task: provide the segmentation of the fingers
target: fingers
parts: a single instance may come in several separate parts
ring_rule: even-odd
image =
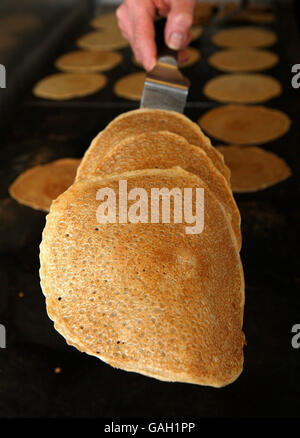
[[[127,39],[130,43],[131,39],[131,33],[132,35],[131,29],[131,25],[127,12],[127,8],[125,3],[124,3],[117,9],[116,14],[118,19],[118,23],[122,34],[125,39]]]
[[[163,16],[166,17],[170,11],[170,9],[169,0],[154,0],[155,5],[159,16]]]
[[[118,8],[117,13],[118,21],[123,35],[130,43],[135,56],[138,62],[142,63],[144,67],[147,71],[151,70],[154,66],[156,62],[156,57],[155,34],[153,21],[155,16],[155,6],[153,0],[127,0]]]
[[[154,18],[157,11],[162,15],[167,16],[167,22],[165,32],[165,39],[168,46],[175,50],[184,50],[187,46],[190,40],[190,29],[193,19],[193,12],[196,0],[125,0],[121,6],[117,9],[117,14],[119,25],[123,35],[130,43],[137,61],[141,63],[147,71],[151,70],[155,65],[157,52],[155,42]],[[186,53],[182,52],[180,57],[186,57]]]
[[[193,13],[196,0],[169,0],[170,6],[170,11],[167,18],[167,22],[165,32],[165,39],[167,44],[171,49],[176,50],[184,49],[187,45],[189,40],[189,36],[190,28],[192,24],[193,20]]]
[[[177,58],[178,64],[186,63],[185,62],[189,60],[189,54],[187,50],[185,49],[178,52],[178,60]]]
[[[140,0],[138,0],[139,2],[134,12],[133,17],[133,26],[134,32],[132,46],[133,44],[133,49],[138,61],[142,62],[142,63],[147,71],[151,70],[154,66],[156,62],[156,57],[157,51],[155,41],[154,19],[155,15],[155,8],[152,2],[149,8],[145,8],[145,7]]]

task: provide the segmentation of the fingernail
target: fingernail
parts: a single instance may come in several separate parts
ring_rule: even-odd
[[[169,49],[170,48],[174,50],[178,50],[182,47],[184,40],[184,36],[182,33],[178,32],[173,32],[170,36],[168,42]]]
[[[153,69],[156,63],[156,61],[157,60],[153,59],[149,61],[148,61],[145,66],[146,71],[149,71]]]

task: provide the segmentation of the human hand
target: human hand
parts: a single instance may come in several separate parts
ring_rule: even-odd
[[[151,70],[156,63],[156,59],[157,51],[155,41],[154,21],[157,15],[167,17],[165,29],[165,41],[169,48],[179,51],[178,58],[179,63],[188,60],[186,49],[191,39],[190,30],[193,20],[193,11],[197,0],[125,0],[117,10],[117,14],[119,25],[123,35],[131,44],[136,60],[142,64],[147,71]]]

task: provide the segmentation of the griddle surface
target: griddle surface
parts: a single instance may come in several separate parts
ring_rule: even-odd
[[[116,79],[125,74],[139,70],[128,60],[132,57],[129,49],[121,50],[128,61],[109,73],[109,86],[92,97],[63,103],[38,100],[29,93],[15,111],[14,118],[1,138],[0,191],[0,322],[7,328],[7,349],[0,349],[0,417],[198,417],[276,417],[299,416],[300,383],[299,378],[300,351],[291,347],[291,327],[300,321],[299,277],[297,232],[299,221],[299,152],[300,138],[299,93],[290,86],[291,57],[299,46],[292,31],[294,24],[291,11],[287,10],[277,10],[277,22],[272,26],[279,35],[279,43],[271,49],[279,53],[281,65],[265,72],[278,78],[285,89],[281,97],[268,102],[266,106],[282,109],[293,119],[292,128],[286,136],[262,146],[267,150],[273,151],[285,159],[292,168],[294,177],[273,187],[257,193],[236,196],[242,217],[243,245],[241,254],[245,271],[246,297],[244,328],[247,340],[244,371],[236,382],[222,389],[217,389],[178,383],[165,383],[133,373],[118,370],[67,345],[46,315],[45,302],[39,285],[39,245],[45,221],[45,214],[20,205],[10,198],[6,189],[18,175],[29,167],[63,157],[81,157],[95,135],[120,113],[137,107],[138,103],[129,103],[112,95],[112,86]],[[220,74],[206,63],[207,56],[217,49],[211,45],[209,31],[200,40],[192,45],[201,49],[202,59],[197,65],[185,70],[192,83],[186,114],[195,121],[207,110],[219,105],[204,98],[201,90],[206,80]],[[61,52],[75,48],[72,40],[61,47]],[[49,68],[41,76],[54,71],[49,60]],[[61,367],[61,373],[55,374],[54,367]]]

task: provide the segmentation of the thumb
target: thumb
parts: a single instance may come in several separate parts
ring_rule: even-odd
[[[192,24],[193,20],[193,13],[195,4],[195,0],[172,0],[170,6],[171,6],[169,14],[168,14],[165,32],[165,37],[166,43],[171,49],[176,50],[182,49],[186,46],[189,35],[190,28]]]

